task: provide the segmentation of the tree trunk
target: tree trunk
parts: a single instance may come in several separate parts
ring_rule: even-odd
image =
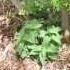
[[[63,42],[70,44],[70,17],[69,13],[65,10],[62,10],[62,27],[64,31]]]
[[[69,14],[66,10],[62,10],[62,28],[65,30],[69,30],[70,32],[70,28],[69,25],[70,27],[69,18]]]

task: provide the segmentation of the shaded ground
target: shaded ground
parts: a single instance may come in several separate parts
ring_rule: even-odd
[[[45,64],[41,67],[38,65],[36,61],[32,61],[31,59],[27,58],[24,60],[19,59],[16,57],[16,53],[14,49],[15,46],[13,42],[13,33],[15,33],[15,26],[13,29],[13,27],[15,24],[14,20],[11,25],[11,23],[10,19],[5,15],[6,9],[9,9],[9,8],[6,7],[6,5],[5,6],[6,8],[3,9],[3,4],[0,3],[0,70],[70,70],[70,46],[65,44],[63,44],[63,46],[60,50],[58,59],[56,61],[50,62],[49,62]],[[2,11],[5,10],[4,12]]]

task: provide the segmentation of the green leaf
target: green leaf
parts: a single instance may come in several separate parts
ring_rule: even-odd
[[[21,54],[21,57],[24,58],[28,56],[28,50],[26,49],[27,50],[23,50]]]
[[[44,36],[43,40],[42,45],[48,45],[51,40],[51,37],[47,36]]]
[[[32,50],[29,54],[30,55],[34,55],[32,56],[38,55],[38,52]]]
[[[44,47],[42,47],[42,49],[40,53],[39,54],[40,62],[43,64],[47,58],[46,55],[46,48]]]
[[[40,52],[42,48],[42,46],[34,45],[30,45],[32,46],[27,46],[29,50],[30,48],[31,50],[36,52]]]
[[[23,50],[21,54],[22,59],[23,58],[28,57],[29,53],[27,46],[28,45],[24,45],[23,49],[22,47]]]
[[[56,43],[60,45],[61,43],[61,37],[58,33],[58,35],[52,35],[52,40],[56,42]]]
[[[57,53],[50,53],[48,54],[49,56],[48,57],[52,60],[56,60],[58,55]]]
[[[36,38],[38,34],[39,33],[35,30],[26,30],[23,35],[23,40],[26,41],[30,42],[31,43],[36,43]]]
[[[46,33],[46,31],[45,30],[41,30],[39,31],[40,35],[38,36],[42,37],[45,37]]]
[[[40,29],[38,28],[42,27],[42,23],[41,25],[40,22],[34,19],[35,20],[30,21],[26,21],[25,27],[23,28],[28,29]]]
[[[50,33],[51,33],[54,34],[52,33],[56,34],[62,30],[60,29],[62,28],[53,26],[49,28],[47,28],[47,34]]]
[[[16,46],[17,53],[18,51],[20,56],[23,50],[24,44],[25,43],[19,43],[17,48]]]
[[[54,54],[55,52],[56,54],[59,49],[58,47],[52,44],[49,44],[46,48],[46,52],[49,53],[53,53]]]

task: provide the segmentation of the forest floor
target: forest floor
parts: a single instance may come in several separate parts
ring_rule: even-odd
[[[0,70],[70,70],[70,46],[65,44],[62,45],[62,47],[59,52],[59,56],[57,60],[50,62],[50,61],[47,63],[43,63],[45,64],[41,67],[38,63],[37,65],[37,62],[32,60],[28,58],[24,59],[25,60],[19,59],[17,58],[15,49],[14,48],[15,46],[14,41],[12,36],[13,32],[12,26],[11,28],[9,24],[11,23],[9,18],[7,18],[5,14],[1,13],[4,12],[2,10],[2,6],[0,6]]]

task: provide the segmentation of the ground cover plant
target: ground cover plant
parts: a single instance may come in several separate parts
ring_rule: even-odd
[[[38,60],[36,61],[42,64],[46,61],[51,60],[55,60],[57,58],[60,46],[61,46],[61,35],[60,33],[62,29],[61,28],[61,21],[60,17],[61,19],[60,13],[61,5],[61,1],[58,0],[58,2],[56,1],[52,1],[48,0],[50,1],[44,0],[45,1],[39,0],[24,0],[23,2],[22,0],[22,5],[24,1],[24,4],[22,8],[23,9],[19,11],[20,14],[18,15],[22,15],[26,17],[25,18],[24,24],[21,28],[17,34],[17,43],[16,50],[19,56],[24,59],[25,58],[30,58]],[[60,15],[55,15],[58,13]]]
[[[62,70],[60,69],[66,70],[70,69],[70,50],[70,19],[70,0],[0,0],[0,70],[34,70],[45,70],[49,68],[49,70]],[[48,67],[49,66],[51,67]]]
[[[59,49],[61,45],[61,37],[59,33],[61,30],[61,28],[60,27],[56,27],[53,25],[46,28],[48,29],[44,29],[43,24],[42,22],[35,19],[31,20],[27,20],[25,23],[25,24],[19,32],[17,36],[18,37],[17,41],[18,39],[17,51],[19,55],[23,58],[30,57],[36,59],[38,59],[36,60],[42,64],[47,60],[52,60],[53,59],[54,60],[57,56]]]

